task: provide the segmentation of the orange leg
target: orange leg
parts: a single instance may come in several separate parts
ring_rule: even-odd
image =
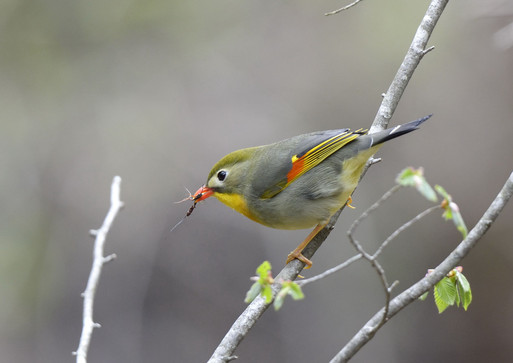
[[[301,244],[299,244],[297,248],[289,254],[287,258],[286,263],[287,264],[293,260],[298,259],[306,264],[306,270],[312,266],[312,262],[309,259],[302,255],[302,252],[310,242],[319,232],[321,230],[327,225],[327,222],[322,224],[318,224],[314,229]]]
[[[291,252],[289,254],[287,258],[286,263],[287,264],[293,260],[298,259],[306,264],[306,269],[308,269],[312,266],[312,262],[302,254],[302,252],[315,236],[326,226],[328,222],[324,222],[326,223],[321,223],[317,225],[314,229],[301,244],[299,244],[297,248]],[[352,199],[350,195],[346,203],[347,206],[355,210],[355,207],[351,205]]]

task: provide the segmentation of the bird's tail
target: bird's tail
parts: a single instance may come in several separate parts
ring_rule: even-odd
[[[416,120],[391,128],[368,135],[372,138],[371,146],[375,146],[415,130],[424,122],[430,118],[433,115],[431,114]]]

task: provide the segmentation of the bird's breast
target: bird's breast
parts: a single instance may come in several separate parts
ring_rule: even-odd
[[[239,194],[231,193],[221,193],[215,192],[214,195],[217,199],[227,206],[242,214],[250,219],[259,223],[262,223],[256,215],[252,213],[247,204],[243,196]]]

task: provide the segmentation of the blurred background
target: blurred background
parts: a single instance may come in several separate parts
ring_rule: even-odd
[[[81,333],[82,297],[91,266],[93,241],[87,231],[100,226],[109,206],[110,183],[115,175],[123,177],[121,196],[126,205],[115,222],[106,242],[106,254],[117,253],[118,259],[105,266],[96,297],[94,317],[103,327],[94,331],[89,354],[89,362],[206,362],[232,323],[245,307],[243,300],[257,266],[267,258],[278,273],[287,255],[310,231],[275,231],[250,221],[213,199],[204,203],[171,234],[168,230],[183,217],[191,203],[175,204],[204,183],[210,168],[220,157],[238,148],[268,143],[313,130],[369,126],[427,8],[428,1],[364,2],[339,16],[325,17],[323,13],[345,5],[337,1],[127,1],[3,0],[0,5],[0,167],[0,225],[0,362],[71,362]],[[437,48],[422,60],[392,120],[391,126],[435,113],[421,130],[388,144],[378,154],[384,160],[371,168],[353,197],[356,210],[346,209],[332,234],[313,258],[313,268],[303,273],[308,278],[355,255],[344,234],[351,222],[393,184],[396,175],[406,166],[424,167],[428,182],[444,186],[458,203],[469,228],[475,224],[513,170],[513,44],[507,29],[513,18],[511,1],[470,2],[450,2],[429,43]],[[432,300],[414,303],[393,319],[354,357],[353,362],[513,361],[513,300],[513,207],[511,201],[489,232],[464,261],[464,272],[471,283],[474,299],[468,311],[452,308],[440,316]],[[306,300],[288,301],[279,313],[269,309],[237,350],[241,362],[324,362],[331,358],[385,302],[378,277],[369,265],[361,261],[341,273],[305,288]],[[415,225],[392,243],[380,259],[390,281],[399,280],[396,294],[411,285],[442,260],[462,239],[451,222],[445,222],[438,213]],[[362,225],[356,236],[371,252],[395,229],[431,204],[411,190],[404,190]]]

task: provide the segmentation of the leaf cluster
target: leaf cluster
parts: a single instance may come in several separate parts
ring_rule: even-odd
[[[447,307],[456,305],[458,308],[461,304],[466,311],[472,300],[472,294],[470,285],[467,279],[462,273],[463,268],[459,266],[449,272],[450,273],[437,283],[434,288],[434,300],[440,314],[447,309]],[[425,300],[429,292],[427,292],[419,298]],[[432,271],[429,269],[428,274]]]
[[[252,302],[259,294],[264,298],[267,304],[271,303],[273,296],[272,284],[276,282],[272,276],[271,265],[268,261],[264,261],[256,270],[257,276],[251,278],[254,282],[250,289],[246,295],[245,302],[248,303]],[[280,292],[278,292],[274,301],[274,306],[275,310],[279,310],[283,305],[286,296],[290,296],[295,300],[299,300],[304,298],[304,295],[300,286],[295,281],[282,281],[277,283],[281,284]]]

